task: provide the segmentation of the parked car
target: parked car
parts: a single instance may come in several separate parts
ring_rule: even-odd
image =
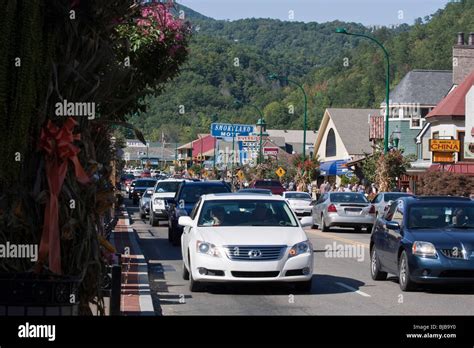
[[[285,189],[280,182],[280,181],[276,180],[266,179],[259,179],[257,180],[256,180],[252,183],[251,188],[263,189],[267,189],[271,190],[272,194],[279,195],[281,195],[284,191],[285,193]]]
[[[237,193],[252,194],[259,194],[272,195],[272,191],[268,189],[260,189],[244,188],[246,189],[241,189],[237,191]]]
[[[293,283],[299,291],[310,292],[312,285],[313,263],[313,248],[302,227],[311,225],[312,219],[308,217],[299,222],[286,201],[281,196],[231,194],[221,194],[203,195],[196,205],[189,216],[181,216],[178,223],[185,228],[181,238],[181,250],[183,257],[183,278],[189,281],[189,287],[192,292],[203,290],[205,283],[216,282],[280,282]]]
[[[174,245],[179,245],[181,235],[183,231],[182,227],[178,223],[179,217],[189,215],[196,203],[202,195],[216,193],[230,193],[231,191],[230,186],[226,183],[222,181],[202,181],[200,182],[183,182],[180,186],[174,198],[170,203],[168,223],[168,240]]]
[[[149,221],[150,225],[154,226],[158,226],[160,220],[168,220],[168,215],[169,203],[174,197],[181,183],[185,181],[184,179],[166,179],[157,181],[152,198],[150,202],[150,210]]]
[[[149,214],[150,208],[149,204],[154,191],[153,189],[147,189],[143,195],[141,197],[139,203],[139,211],[140,217],[141,219],[145,219],[148,214]]]
[[[322,195],[314,204],[312,208],[313,225],[318,225],[323,232],[327,232],[332,227],[352,227],[359,233],[362,227],[366,227],[369,232],[371,231],[375,220],[375,208],[367,199],[364,194],[353,192],[330,192]]]
[[[387,208],[389,204],[389,202],[392,202],[402,197],[411,196],[413,196],[412,195],[408,193],[396,192],[380,192],[373,198],[372,203],[375,207],[375,218],[381,216],[385,213]]]
[[[371,275],[374,280],[385,280],[388,273],[398,275],[400,288],[404,291],[410,291],[423,284],[474,284],[474,202],[468,198],[456,197],[428,196],[426,197],[403,197],[392,203],[387,214],[376,221],[370,242],[371,268]]]
[[[291,191],[285,191],[282,196],[288,201],[290,206],[298,217],[311,216],[312,208],[312,204],[313,200],[310,194],[305,192]]]
[[[132,186],[130,190],[131,194],[131,198],[133,201],[133,205],[137,205],[141,197],[145,192],[148,189],[155,186],[156,182],[156,179],[150,178],[145,178],[141,179],[138,179],[134,181],[134,185]]]

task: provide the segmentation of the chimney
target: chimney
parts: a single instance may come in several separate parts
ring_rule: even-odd
[[[468,44],[465,44],[465,37],[463,32],[459,32],[457,35],[457,44],[453,48],[453,84],[458,85],[474,70],[474,31],[469,34]]]

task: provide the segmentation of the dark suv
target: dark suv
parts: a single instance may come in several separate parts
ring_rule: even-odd
[[[180,216],[185,216],[189,215],[194,206],[202,195],[220,193],[227,193],[231,192],[231,188],[227,183],[220,181],[203,181],[199,182],[183,182],[180,186],[173,200],[170,201],[169,211],[168,232],[168,239],[174,246],[179,245],[182,232],[183,232],[183,227],[178,225],[178,220]]]
[[[410,291],[422,284],[474,284],[474,202],[468,198],[458,197],[426,196],[428,197],[403,197],[393,202],[384,216],[376,221],[372,232],[370,244],[371,266],[371,275],[374,280],[385,280],[388,273],[398,275],[400,287],[403,291]]]
[[[258,179],[260,180],[255,180],[255,181],[251,186],[251,188],[262,189],[266,189],[271,190],[272,194],[281,195],[285,192],[285,190],[281,183],[277,180],[265,179]]]
[[[155,186],[157,180],[153,178],[145,178],[141,179],[138,179],[134,181],[135,184],[130,190],[131,199],[133,200],[133,205],[137,205],[141,197],[145,192],[147,189],[152,188]]]

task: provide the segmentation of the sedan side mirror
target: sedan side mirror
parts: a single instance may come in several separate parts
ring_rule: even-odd
[[[192,227],[193,225],[193,220],[188,216],[180,216],[178,220],[178,224],[184,227]]]
[[[386,221],[385,224],[386,229],[391,230],[398,231],[400,230],[400,226],[398,222],[392,221]]]

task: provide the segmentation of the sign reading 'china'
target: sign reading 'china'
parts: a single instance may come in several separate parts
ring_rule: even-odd
[[[435,152],[447,152],[449,153],[460,152],[460,142],[459,140],[439,139],[430,139],[430,151]]]

